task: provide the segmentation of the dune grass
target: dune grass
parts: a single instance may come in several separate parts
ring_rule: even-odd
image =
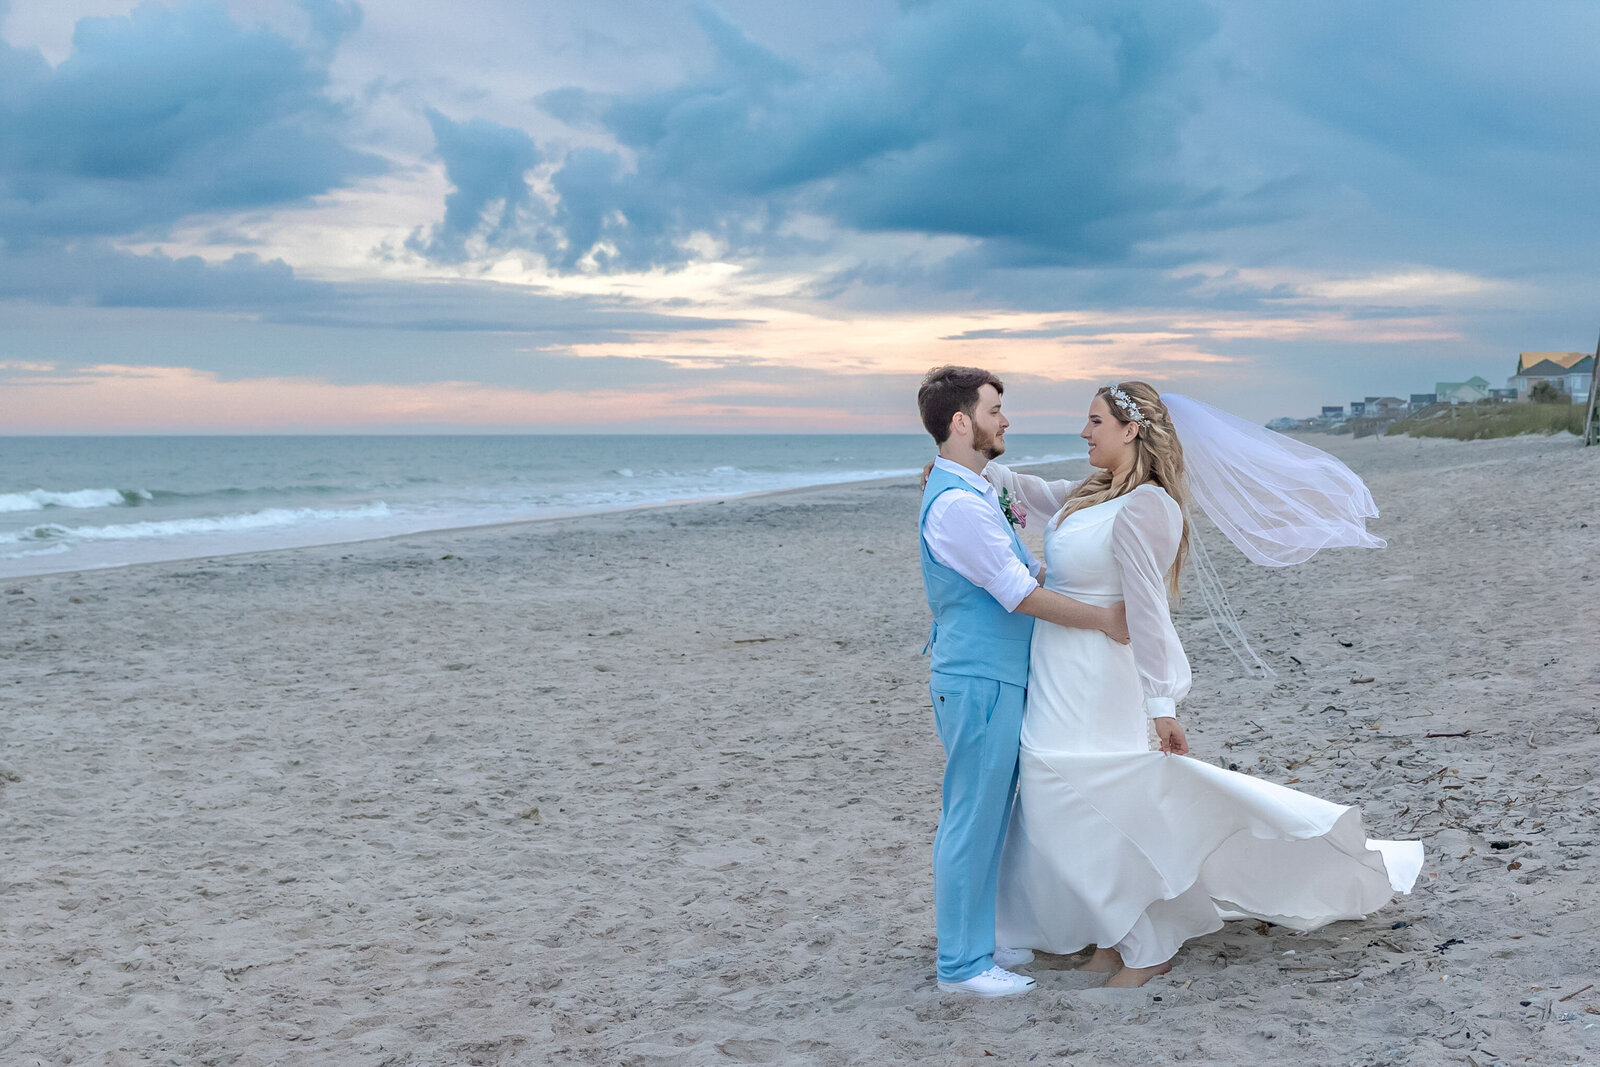
[[[1450,405],[1435,405],[1389,425],[1386,430],[1387,435],[1405,434],[1415,437],[1434,437],[1469,440],[1509,437],[1525,434],[1549,434],[1565,432],[1582,435],[1585,410],[1583,405],[1568,403],[1549,404],[1520,402],[1458,406],[1452,411]]]

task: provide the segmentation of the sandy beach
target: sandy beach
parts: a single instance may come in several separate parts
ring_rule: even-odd
[[[1032,995],[987,1003],[937,994],[929,864],[942,760],[926,695],[926,616],[916,557],[914,483],[860,485],[545,523],[6,581],[0,603],[0,1064],[1242,1064],[1559,1064],[1600,1062],[1600,892],[1595,885],[1600,785],[1600,453],[1566,437],[1474,442],[1315,438],[1366,477],[1380,505],[1384,552],[1335,551],[1286,571],[1252,567],[1212,532],[1210,551],[1276,680],[1245,677],[1192,598],[1177,613],[1197,682],[1180,711],[1196,756],[1363,808],[1374,836],[1423,839],[1429,856],[1418,890],[1370,918],[1303,935],[1248,922],[1187,944],[1169,974],[1136,991],[1104,991],[1069,958],[1040,957]]]

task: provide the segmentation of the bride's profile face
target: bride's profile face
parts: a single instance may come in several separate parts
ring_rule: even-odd
[[[1132,442],[1138,429],[1133,423],[1123,423],[1114,417],[1104,397],[1097,394],[1091,403],[1086,424],[1080,436],[1088,445],[1088,460],[1093,467],[1114,471],[1132,458]]]

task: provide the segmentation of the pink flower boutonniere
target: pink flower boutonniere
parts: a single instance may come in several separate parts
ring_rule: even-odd
[[[1025,528],[1026,524],[1027,512],[1020,500],[1012,498],[1008,490],[1002,490],[999,495],[999,500],[1004,516],[1011,525],[1018,528]]]

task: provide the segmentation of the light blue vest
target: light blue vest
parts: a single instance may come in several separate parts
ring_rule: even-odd
[[[929,475],[919,515],[919,543],[926,596],[935,621],[930,639],[932,672],[985,678],[1023,687],[1027,685],[1030,646],[1034,620],[1029,616],[1006,611],[989,592],[934,559],[922,534],[932,502],[944,492],[954,490],[984,495],[962,478],[936,466]],[[996,518],[1007,526],[1014,554],[1026,564],[1027,554],[1016,534],[996,510]]]

